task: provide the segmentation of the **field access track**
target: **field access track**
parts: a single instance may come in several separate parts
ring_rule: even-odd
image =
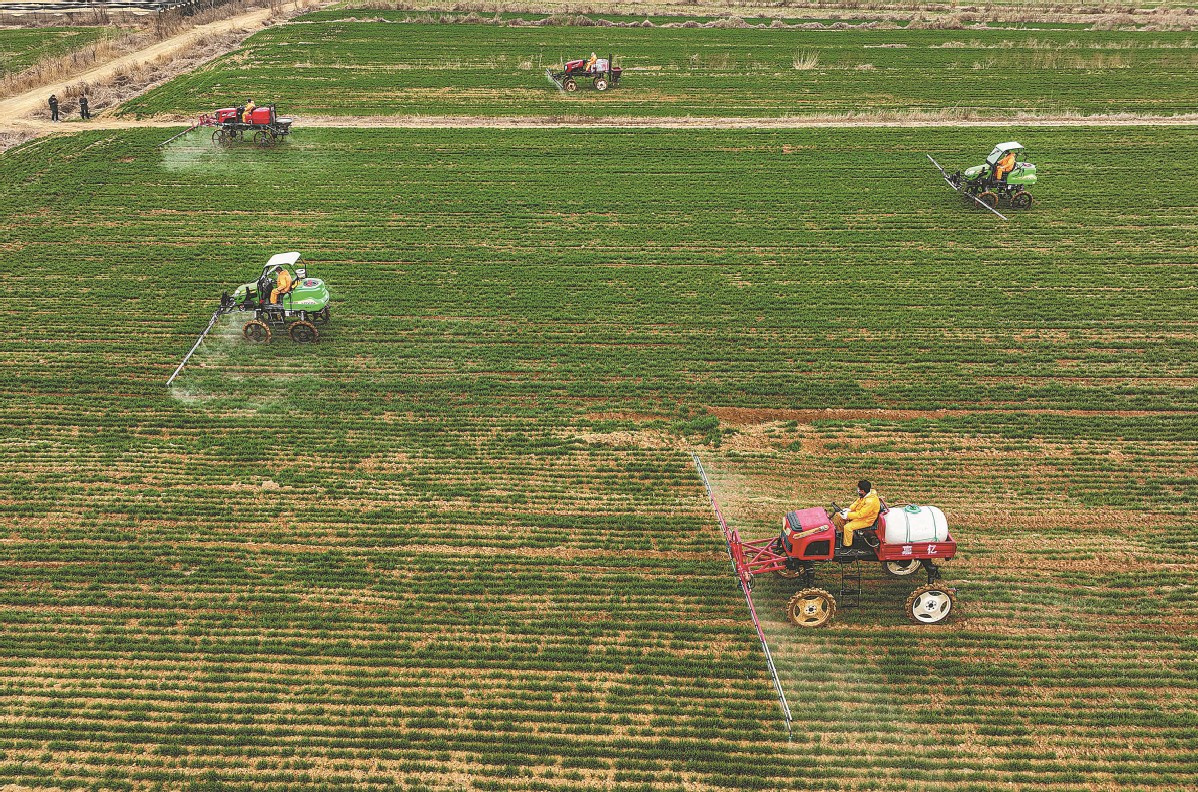
[[[512,27],[478,24],[422,24],[405,22],[406,12],[370,12],[369,20],[351,17],[362,10],[318,12],[256,34],[240,49],[124,105],[123,114],[136,117],[186,117],[253,96],[258,101],[277,101],[284,112],[301,116],[665,117],[785,118],[810,115],[887,114],[1010,121],[1022,114],[1045,117],[1127,114],[1158,117],[1198,113],[1198,47],[1192,33],[1066,29],[1008,30],[603,28],[583,27]],[[559,94],[546,80],[543,70],[598,49],[602,56],[614,53],[626,71],[622,86],[601,94],[586,86],[574,95]]]

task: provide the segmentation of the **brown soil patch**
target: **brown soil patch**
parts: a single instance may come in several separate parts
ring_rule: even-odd
[[[872,420],[906,421],[927,418],[933,419],[969,415],[986,412],[996,413],[1082,416],[1143,417],[1160,414],[1160,411],[1108,410],[1008,409],[975,410],[953,409],[922,410],[881,408],[859,409],[810,409],[804,410],[726,407],[707,407],[708,411],[723,422],[738,426],[744,426],[772,422],[796,421],[802,424],[811,424],[817,421],[849,421]]]

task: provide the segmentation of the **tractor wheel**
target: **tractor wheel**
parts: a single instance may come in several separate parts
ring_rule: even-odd
[[[562,86],[566,92],[576,92],[578,87],[576,81],[572,78],[567,78],[563,81]]]
[[[788,603],[787,612],[788,618],[797,625],[803,627],[819,627],[828,624],[835,613],[836,603],[832,595],[824,590],[816,588],[808,588],[800,591],[793,596]]]
[[[787,580],[793,580],[799,578],[803,571],[799,569],[792,569],[784,566],[783,568],[775,570],[774,573],[779,578]]]
[[[243,335],[245,339],[255,343],[266,343],[270,341],[271,337],[271,331],[268,325],[259,319],[255,319],[247,323],[243,329]]]
[[[289,326],[288,334],[292,341],[299,343],[312,343],[318,340],[319,334],[315,325],[310,322],[301,320],[293,323]]]
[[[254,133],[253,142],[260,147],[268,147],[271,143],[271,135],[266,131],[260,130]]]
[[[924,624],[933,624],[942,621],[950,615],[954,602],[952,592],[938,584],[930,584],[918,588],[911,593],[906,601],[906,611],[908,616],[917,623]]]
[[[330,310],[328,305],[315,314],[314,319],[316,322],[327,323],[330,317]]]
[[[222,147],[229,145],[230,140],[227,132],[222,129],[216,129],[212,134],[211,138],[213,143]]]
[[[1025,209],[1030,208],[1033,202],[1033,197],[1029,192],[1021,191],[1011,197],[1011,204],[1014,209]]]
[[[594,80],[594,86],[596,90],[601,92],[606,90],[609,86],[608,82],[605,78],[599,77]]]
[[[883,563],[883,570],[888,576],[895,577],[904,577],[909,576],[916,572],[921,568],[921,562],[917,559],[911,559],[903,561],[887,561]]]
[[[992,209],[997,208],[999,199],[997,194],[991,191],[987,190],[978,195],[977,198]]]

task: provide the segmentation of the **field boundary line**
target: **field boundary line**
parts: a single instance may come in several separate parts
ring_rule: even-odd
[[[306,125],[312,127],[483,128],[614,128],[677,129],[699,128],[728,129],[778,129],[832,127],[997,127],[1030,126],[1198,126],[1198,113],[1167,116],[1113,115],[1089,116],[1028,116],[1009,118],[978,119],[944,118],[933,115],[907,117],[884,114],[828,115],[752,118],[744,117],[679,117],[637,118],[633,117],[579,118],[548,116],[514,116],[492,117],[468,116],[423,116],[419,115],[384,117],[321,116],[297,117],[297,128]]]
[[[1100,116],[1029,116],[1010,119],[955,119],[926,117],[904,118],[866,115],[775,118],[666,117],[660,118],[640,118],[618,117],[587,119],[535,116],[484,117],[474,116],[295,116],[295,131],[302,133],[304,128],[386,129],[555,129],[772,130],[826,128],[992,128],[1182,127],[1198,126],[1197,113],[1171,116],[1104,115]],[[0,131],[22,132],[27,134],[72,133],[90,130],[113,130],[147,128],[175,129],[195,122],[177,117],[138,119],[97,117],[87,122],[52,123],[36,119],[11,119],[0,122]]]

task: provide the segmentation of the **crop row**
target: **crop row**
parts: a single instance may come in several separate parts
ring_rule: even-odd
[[[1176,789],[1194,785],[1195,682],[1194,443],[1194,313],[1178,295],[1177,264],[1193,257],[1194,192],[1182,173],[1135,174],[1194,148],[1190,130],[1019,130],[1045,173],[1040,205],[1003,226],[963,207],[921,160],[925,150],[973,161],[994,142],[989,131],[615,132],[304,130],[279,149],[214,151],[195,136],[157,152],[162,130],[111,132],[37,141],[0,157],[3,277],[11,292],[0,337],[0,691],[0,778],[27,786],[120,788],[695,789]],[[908,624],[901,603],[914,584],[867,571],[862,607],[839,611],[835,628],[799,633],[782,621],[794,583],[764,578],[754,592],[797,722],[788,744],[755,639],[685,448],[698,446],[730,518],[753,537],[775,532],[782,509],[839,499],[864,474],[890,499],[935,502],[947,510],[963,552],[948,568],[960,611],[942,630]],[[252,278],[268,254],[294,248],[333,289],[333,319],[318,345],[245,346],[232,319],[220,325],[170,391],[163,383],[226,289]]]
[[[349,309],[348,322],[331,325],[327,344],[310,350],[272,344],[270,356],[225,343],[216,372],[288,376],[288,401],[318,400],[322,381],[401,411],[457,402],[464,389],[489,395],[467,409],[513,400],[532,411],[606,399],[644,403],[743,401],[772,406],[1061,407],[1172,410],[1193,406],[1194,346],[1187,303],[1163,298],[1193,246],[1193,197],[1181,175],[1145,181],[1133,176],[1164,160],[1184,158],[1191,132],[1029,132],[1045,174],[1040,206],[1002,226],[964,207],[920,159],[929,148],[966,164],[989,146],[987,132],[603,133],[571,136],[549,163],[540,155],[557,133],[509,135],[505,146],[493,132],[305,133],[279,152],[215,154],[202,146],[158,157],[141,148],[157,133],[97,139],[95,152],[110,168],[89,186],[93,210],[81,205],[75,176],[36,181],[3,198],[19,223],[23,271],[13,288],[37,290],[71,236],[97,269],[87,284],[90,299],[131,316],[115,339],[109,323],[33,321],[19,342],[21,356],[48,357],[46,366],[20,373],[34,399],[72,405],[74,423],[115,420],[54,385],[64,375],[84,389],[107,390],[117,369],[84,365],[106,355],[134,361],[119,376],[150,394],[176,361],[219,292],[242,279],[270,250],[301,246]],[[130,199],[123,184],[147,179],[159,185],[140,207],[153,211],[152,232],[163,248],[131,242],[146,230],[146,220],[121,208]],[[259,455],[271,440],[266,434],[223,431],[221,453]],[[166,266],[179,275],[143,274],[135,286],[104,271],[112,261],[129,270]],[[240,397],[222,401],[219,387],[196,390],[210,411],[237,414]],[[30,165],[59,153],[49,140],[23,155]],[[285,226],[243,211],[258,204],[288,216]],[[172,276],[183,290],[186,312],[162,285]],[[21,216],[40,202],[54,202],[54,215]],[[892,376],[891,361],[901,359],[914,376]],[[203,356],[188,381],[199,387],[205,375]],[[752,332],[723,317],[753,317]],[[342,354],[344,342],[378,354]],[[1114,189],[1094,192],[1093,181],[1109,181]],[[577,199],[563,183],[586,191]]]
[[[43,28],[7,28],[0,30],[0,77],[21,71],[45,58],[61,55],[81,48],[111,33],[103,27],[47,27]]]
[[[125,105],[128,114],[198,113],[253,97],[301,115],[363,115],[780,116],[828,113],[895,112],[971,112],[1002,117],[1019,112],[1185,114],[1196,110],[1198,51],[1189,33],[1052,30],[1019,31],[652,29],[565,27],[502,27],[493,25],[404,23],[405,12],[370,14],[370,21],[353,18],[360,10],[317,14],[255,35],[242,49]],[[543,70],[597,50],[602,55],[615,54],[626,71],[619,87],[601,95],[587,87],[575,95],[560,95],[544,77]]]

